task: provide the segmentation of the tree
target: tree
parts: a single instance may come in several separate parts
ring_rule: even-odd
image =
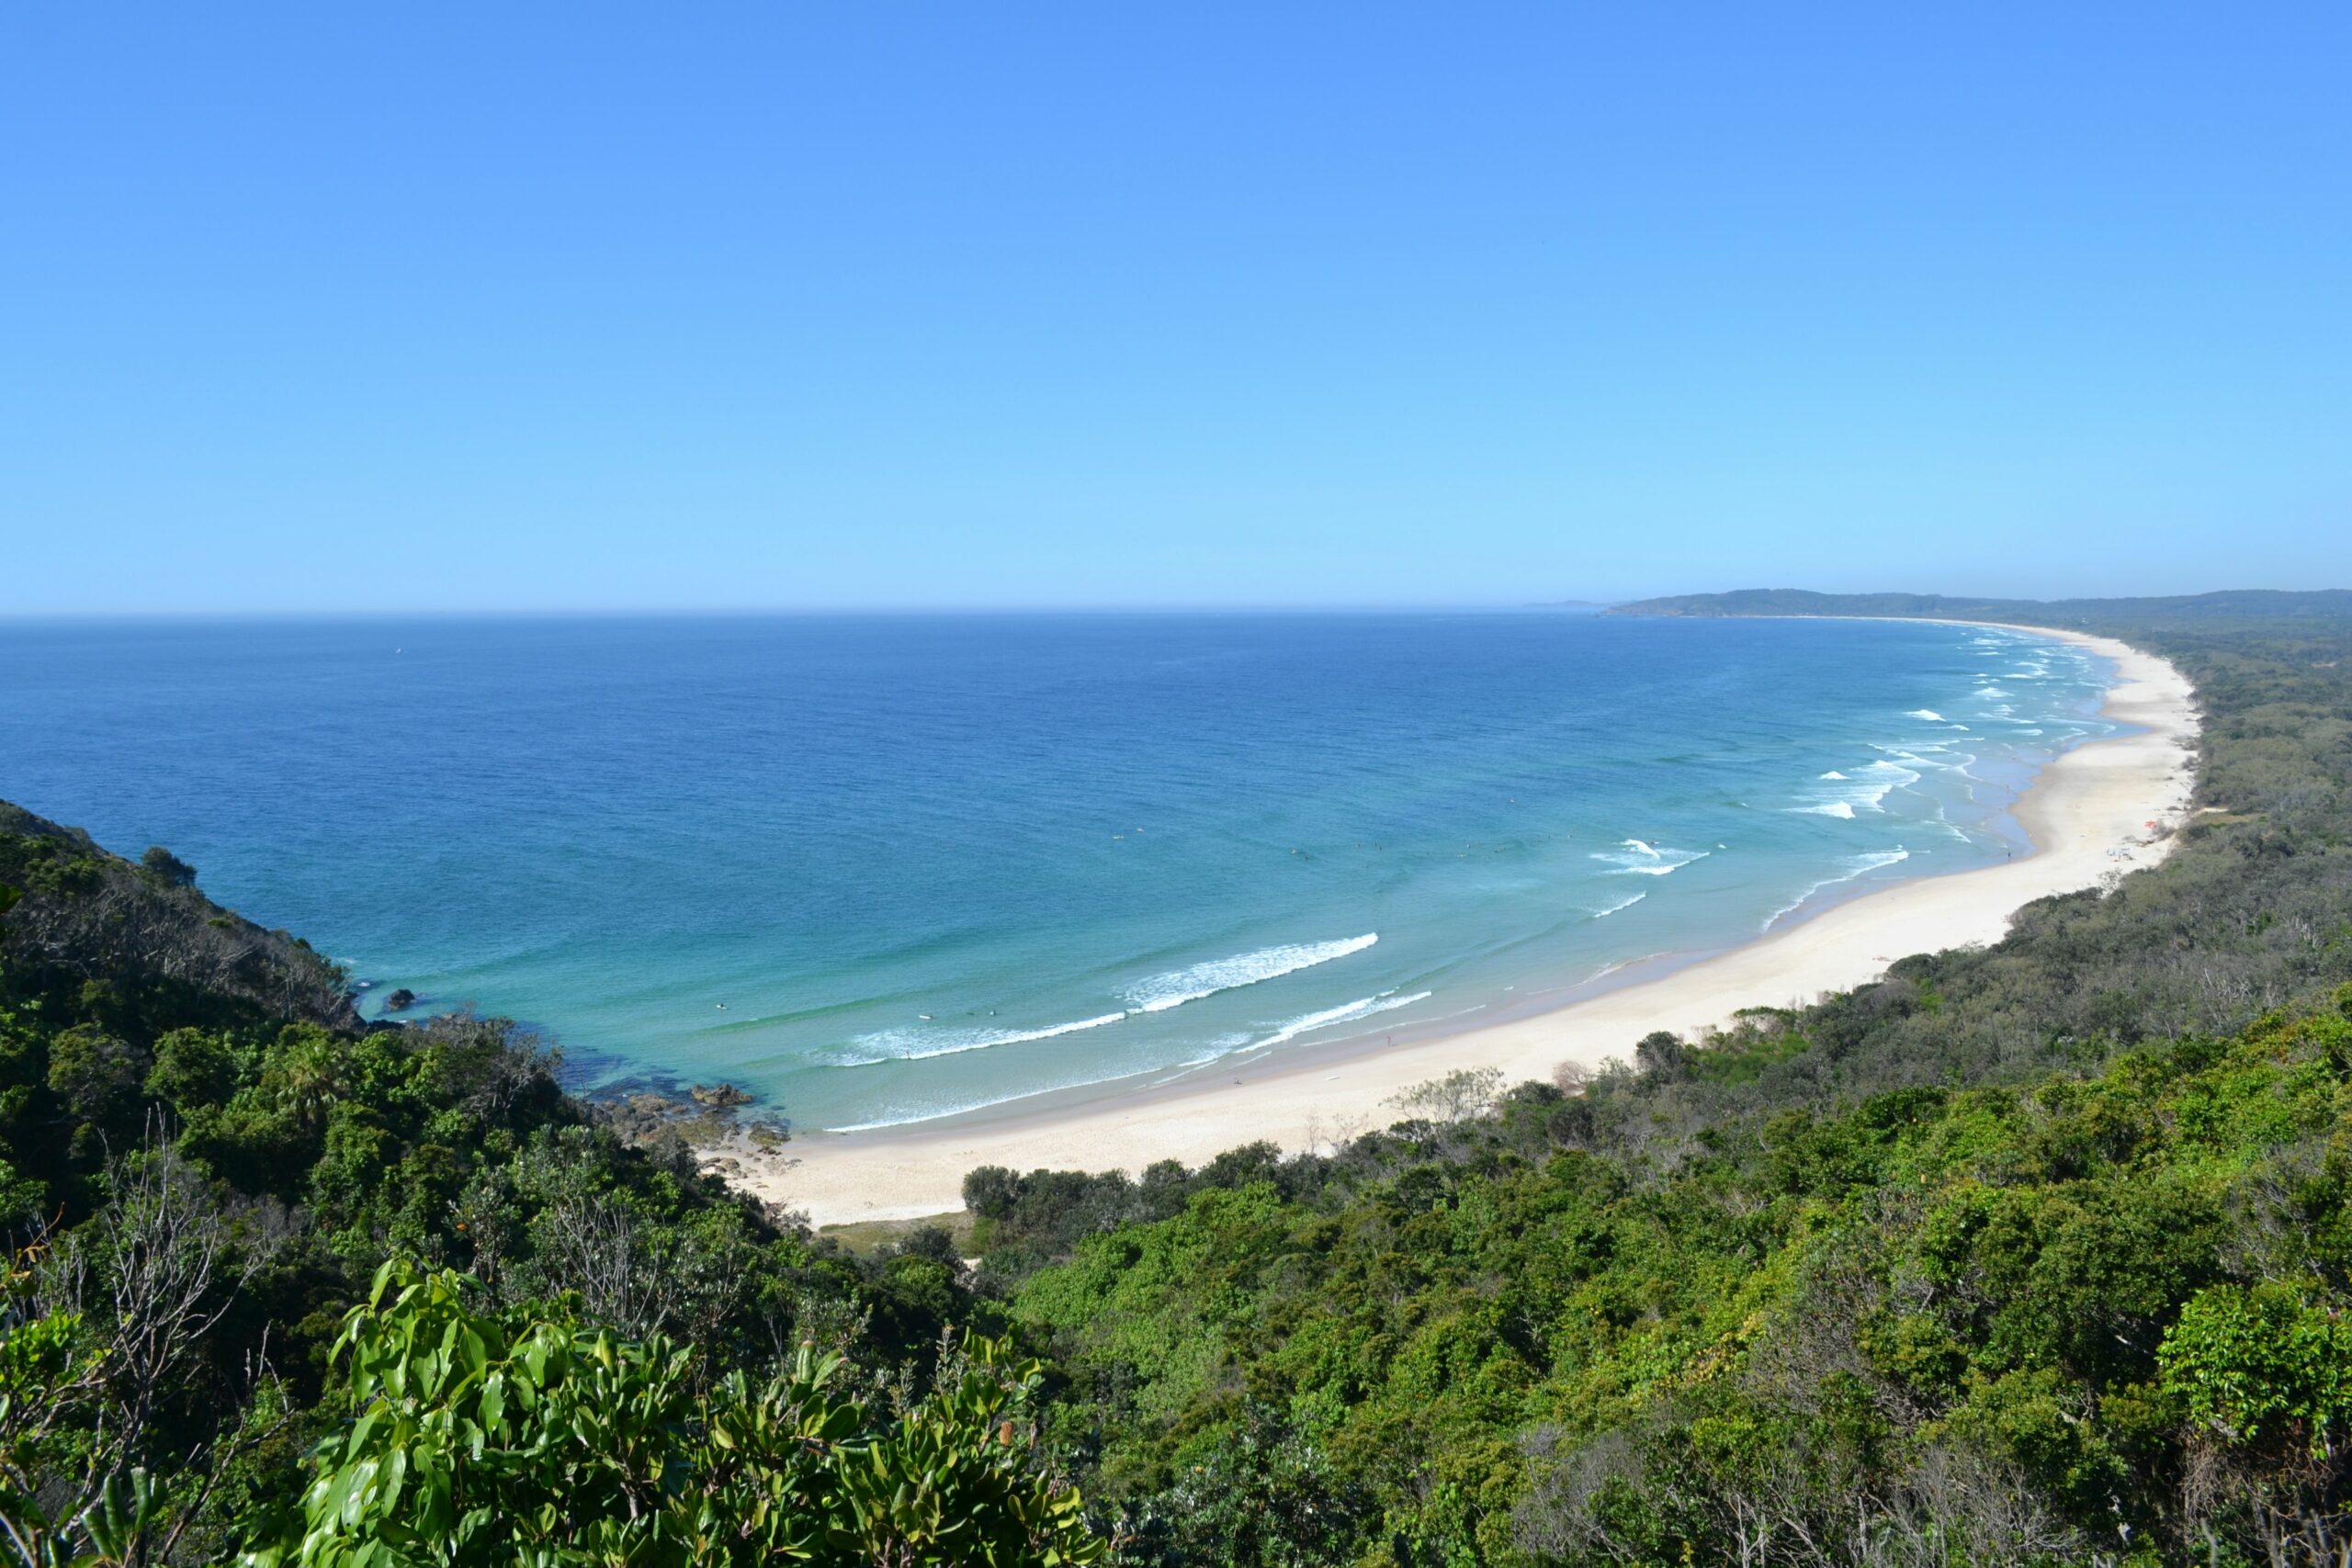
[[[197,877],[196,868],[161,845],[149,846],[139,863],[145,871],[166,886],[179,887],[193,886]]]
[[[1680,1076],[1686,1068],[1689,1055],[1688,1049],[1679,1036],[1668,1031],[1654,1031],[1638,1041],[1635,1047],[1635,1064],[1642,1074],[1659,1078],[1671,1078]]]
[[[156,1436],[172,1402],[221,1393],[194,1386],[203,1347],[271,1250],[272,1237],[234,1231],[203,1179],[152,1123],[146,1147],[108,1172],[111,1201],[94,1221],[52,1247],[45,1236],[0,1266],[0,1538],[20,1568],[130,1568],[168,1559],[232,1460],[275,1430],[269,1416],[229,1422],[220,1440],[176,1450]],[[230,1407],[251,1416],[267,1367],[255,1365],[253,1389],[228,1392]]]
[[[1413,1087],[1391,1098],[1387,1102],[1414,1115],[1442,1123],[1452,1123],[1484,1115],[1491,1110],[1503,1083],[1504,1074],[1498,1068],[1456,1068],[1439,1077]]]

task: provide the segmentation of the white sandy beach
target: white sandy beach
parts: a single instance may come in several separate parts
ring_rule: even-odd
[[[1432,1038],[1370,1039],[1299,1048],[1225,1074],[1064,1108],[854,1134],[805,1134],[770,1156],[746,1158],[733,1180],[820,1224],[931,1215],[959,1208],[962,1176],[976,1166],[1130,1170],[1170,1156],[1195,1165],[1236,1145],[1265,1138],[1292,1150],[1396,1119],[1398,1094],[1457,1068],[1501,1068],[1510,1082],[1549,1078],[1557,1066],[1626,1055],[1636,1039],[1657,1028],[1686,1032],[1727,1023],[1739,1007],[1797,1002],[1868,982],[1907,953],[1999,940],[2018,908],[2043,896],[2082,888],[2162,859],[2188,805],[2198,723],[2190,685],[2170,663],[2115,640],[2047,628],[2031,628],[2093,649],[2118,665],[2103,714],[2138,730],[2076,748],[2045,768],[2015,808],[2035,851],[2007,864],[1904,883],[1836,905],[1747,945],[1549,1011]]]

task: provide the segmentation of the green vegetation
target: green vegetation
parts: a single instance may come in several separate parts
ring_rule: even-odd
[[[2125,1053],[2095,1077],[2046,1077],[2029,1088],[1899,1089],[1828,1117],[1798,1111],[1723,1128],[1670,1155],[1598,1152],[1575,1099],[1527,1085],[1488,1120],[1400,1127],[1328,1163],[1322,1190],[1287,1198],[1274,1182],[1196,1193],[1177,1216],[1093,1236],[1018,1289],[1018,1316],[1049,1333],[1074,1388],[1053,1429],[1095,1464],[1094,1492],[1129,1509],[1130,1555],[1148,1561],[1756,1562],[1994,1562],[2180,1561],[2302,1534],[2317,1512],[2338,1547],[2352,1433],[2352,1020],[2328,1015]],[[1251,1541],[1270,1515],[1313,1519],[1321,1545],[1290,1557]]]
[[[253,1563],[362,1564],[383,1560],[453,1563],[962,1563],[997,1565],[1091,1562],[1101,1549],[1084,1531],[1078,1498],[1040,1473],[1029,1415],[1040,1372],[988,1339],[955,1347],[935,1368],[930,1391],[888,1417],[841,1392],[842,1359],[803,1345],[786,1369],[754,1384],[740,1371],[706,1385],[694,1351],[659,1337],[636,1345],[568,1320],[469,1311],[465,1280],[446,1271],[423,1278],[388,1263],[335,1346],[356,1422],[318,1451],[300,1519]]]
[[[827,1224],[819,1231],[821,1237],[837,1242],[854,1255],[865,1256],[881,1249],[907,1245],[920,1232],[944,1232],[949,1247],[958,1258],[968,1257],[973,1248],[974,1216],[966,1211],[955,1211],[920,1219],[853,1222]]]
[[[552,1053],[492,1019],[362,1027],[332,965],[211,906],[166,852],[133,864],[32,817],[0,813],[0,1223],[15,1226],[0,1304],[0,1539],[16,1562],[875,1562],[1882,1564],[2342,1562],[2352,1545],[2352,622],[2333,594],[2041,606],[1766,594],[1655,605],[1663,612],[1926,613],[2092,625],[2181,662],[2208,709],[2197,821],[2165,865],[2030,908],[1997,947],[1907,957],[1883,982],[1694,1041],[1654,1033],[1600,1075],[1512,1087],[1470,1073],[1429,1087],[1397,1124],[1311,1156],[1257,1146],[1134,1176],[984,1168],[967,1180],[967,1230],[916,1224],[822,1238],[704,1176],[680,1136],[636,1148],[560,1086]]]
[[[246,1550],[266,1562],[571,1562],[764,1560],[920,1562],[1084,1560],[1073,1497],[1028,1436],[1036,1375],[986,1336],[1001,1314],[974,1295],[945,1232],[918,1229],[857,1257],[697,1172],[697,1156],[674,1135],[639,1150],[559,1087],[554,1055],[501,1021],[460,1016],[370,1031],[351,1013],[343,976],[302,945],[211,906],[166,854],[136,866],[13,807],[0,823],[0,883],[17,894],[0,920],[0,1562],[215,1562]],[[611,1517],[611,1464],[651,1488]],[[432,1328],[483,1359],[454,1372]]]
[[[2306,595],[2256,621],[2237,595],[2225,604],[2098,605],[2098,622],[2181,662],[2207,708],[2200,819],[2165,866],[2030,908],[2000,945],[1904,959],[1883,982],[1796,1010],[1755,1009],[1720,1037],[1627,1041],[1628,1064],[1584,1082],[1517,1087],[1479,1114],[1486,1085],[1437,1086],[1420,1117],[1317,1157],[1244,1150],[1210,1169],[1118,1177],[978,1171],[967,1185],[984,1269],[1071,1382],[1052,1424],[1134,1562],[2335,1562],[2352,1546],[2351,1334],[2352,1033],[2342,1014],[2352,960],[2352,627]],[[1897,606],[1804,598],[1795,613],[1892,613]],[[2013,605],[2015,620],[2079,619]]]

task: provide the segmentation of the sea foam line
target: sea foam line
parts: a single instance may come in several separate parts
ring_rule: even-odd
[[[1180,1063],[1173,1071],[1176,1075],[1238,1055],[1261,1051],[1288,1043],[1300,1035],[1318,1029],[1355,1021],[1426,999],[1434,993],[1425,990],[1401,996],[1394,988],[1378,995],[1293,1019],[1261,1038],[1243,1033],[1224,1034],[1207,1042],[1208,1051]]]
[[[1213,961],[1155,976],[1137,983],[1125,993],[1134,1013],[1159,1012],[1227,990],[1258,983],[1348,956],[1377,943],[1377,931],[1356,937],[1320,942],[1280,945]]]
[[[1767,917],[1759,929],[1768,931],[1781,919],[1799,908],[1815,894],[1826,887],[1852,880],[1868,873],[1909,859],[1909,851],[1899,846],[1892,851],[1871,852],[1853,856],[1841,863],[1846,868],[1839,874],[1821,879],[1809,886],[1793,899]]]
[[[925,1060],[1006,1044],[1047,1039],[1116,1023],[1131,1015],[1123,1010],[1091,1018],[1027,1030],[986,1030],[949,1036],[926,1044],[922,1032],[901,1030],[888,1031],[860,1037],[854,1043],[881,1052],[874,1056],[837,1061],[832,1065],[846,1066],[873,1066],[893,1061]],[[921,1048],[898,1049],[901,1046],[916,1046]]]
[[[1285,1024],[1255,1044],[1257,1049],[1284,1044],[1301,1034],[1329,1026],[1354,1021],[1428,998],[1432,993],[1427,990],[1401,997],[1392,990],[1336,1008],[1303,1016]]]
[[[853,1045],[871,1054],[834,1059],[833,1066],[850,1067],[932,1059],[1008,1044],[1033,1042],[1107,1026],[1141,1014],[1164,1011],[1187,1002],[1314,966],[1363,951],[1378,942],[1378,932],[1337,941],[1271,947],[1157,976],[1140,982],[1127,993],[1130,1008],[1086,1019],[1032,1029],[967,1031],[960,1034],[894,1029],[859,1037]]]
[[[820,1130],[825,1132],[845,1134],[884,1130],[941,1120],[1055,1092],[1058,1089],[1082,1087],[1078,1085],[1056,1085],[977,1100],[943,1109],[924,1111],[855,1123],[836,1124]]]
[[[1326,1027],[1355,1021],[1430,998],[1433,992],[1425,990],[1401,996],[1393,990],[1340,1007],[1296,1018],[1259,1040],[1241,1034],[1221,1036],[1209,1043],[1231,1047],[1191,1059],[1168,1071],[1169,1079],[1238,1052],[1261,1050],[1283,1044],[1305,1033]],[[846,1134],[882,1130],[944,1119],[1079,1086],[1063,1085],[1019,1090],[1013,1093],[972,1100],[954,1107],[829,1127],[823,1131]]]
[[[1711,852],[1695,852],[1657,847],[1638,839],[1621,840],[1622,851],[1594,852],[1589,858],[1611,863],[1614,869],[1605,874],[1639,874],[1664,875],[1706,856]]]

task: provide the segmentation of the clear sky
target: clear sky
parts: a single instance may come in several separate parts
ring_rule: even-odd
[[[2054,594],[2352,584],[2352,7],[1990,6],[613,5],[13,6],[0,16],[0,612],[1494,603],[1768,585]]]

